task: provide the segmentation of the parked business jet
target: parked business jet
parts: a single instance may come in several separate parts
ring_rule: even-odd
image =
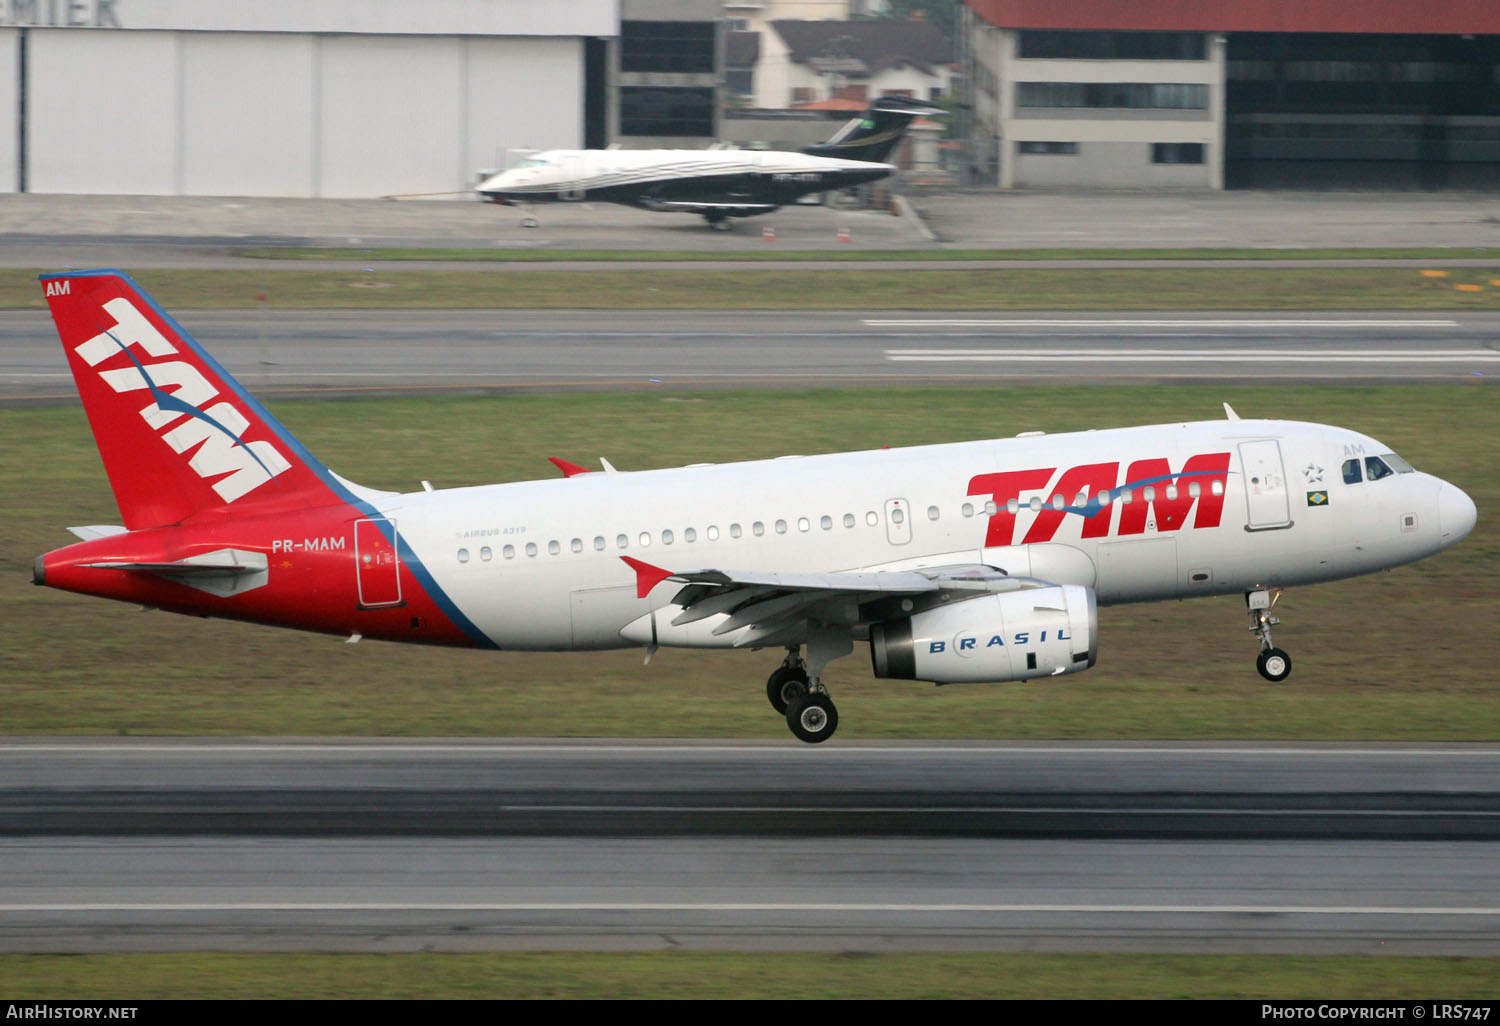
[[[504,204],[589,200],[615,203],[658,211],[690,212],[702,215],[713,229],[728,230],[729,218],[768,213],[809,194],[851,187],[885,178],[897,169],[885,162],[915,116],[945,113],[939,105],[907,97],[882,97],[846,125],[827,142],[794,152],[723,149],[699,150],[551,150],[532,155],[517,166],[486,179],[477,188],[489,201]]]
[[[83,540],[35,560],[35,583],[169,610],[369,638],[493,649],[568,650],[643,647],[786,649],[767,682],[767,696],[799,739],[819,743],[834,734],[838,715],[822,678],[828,663],[867,643],[877,677],[940,683],[1027,681],[1093,667],[1098,651],[1097,605],[1243,593],[1265,678],[1284,680],[1292,660],[1272,642],[1272,606],[1282,588],[1368,573],[1421,559],[1464,539],[1476,521],[1475,505],[1460,488],[1414,469],[1379,441],[1351,430],[1309,423],[1237,419],[1182,423],[635,472],[589,471],[557,458],[561,479],[396,494],[357,485],[328,470],[127,276],[106,270],[43,275],[43,285],[124,524],[70,528]]]

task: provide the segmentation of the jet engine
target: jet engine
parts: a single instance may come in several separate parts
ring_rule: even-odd
[[[1079,585],[1051,586],[981,596],[919,612],[912,616],[871,625],[870,642],[875,677],[925,680],[943,684],[1017,681],[1081,671],[1095,664],[1097,652],[1097,612],[1094,591]]]

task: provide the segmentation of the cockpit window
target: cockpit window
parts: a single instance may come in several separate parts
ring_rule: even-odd
[[[1403,459],[1394,453],[1385,453],[1380,457],[1389,467],[1397,473],[1414,473],[1415,469]]]
[[[1343,462],[1342,467],[1342,477],[1345,484],[1356,484],[1361,483],[1363,479],[1361,468],[1361,464],[1359,459],[1351,459]]]
[[[1369,480],[1374,481],[1391,475],[1395,473],[1380,457],[1365,457],[1365,468]]]
[[[547,166],[549,162],[547,160],[538,158],[525,158],[516,166],[519,168]]]

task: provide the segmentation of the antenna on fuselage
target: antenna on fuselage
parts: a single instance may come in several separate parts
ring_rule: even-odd
[[[1223,406],[1227,420],[1236,421],[1240,420],[1239,416],[1230,405],[1229,403],[1223,402]]]

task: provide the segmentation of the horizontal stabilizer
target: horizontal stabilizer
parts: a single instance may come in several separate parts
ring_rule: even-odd
[[[68,527],[67,530],[79,538],[86,541],[127,533],[127,529],[120,525],[88,525]]]
[[[96,569],[109,569],[149,574],[223,597],[245,592],[263,586],[268,580],[268,560],[264,553],[235,549],[222,549],[174,561],[103,561],[81,565]]]

